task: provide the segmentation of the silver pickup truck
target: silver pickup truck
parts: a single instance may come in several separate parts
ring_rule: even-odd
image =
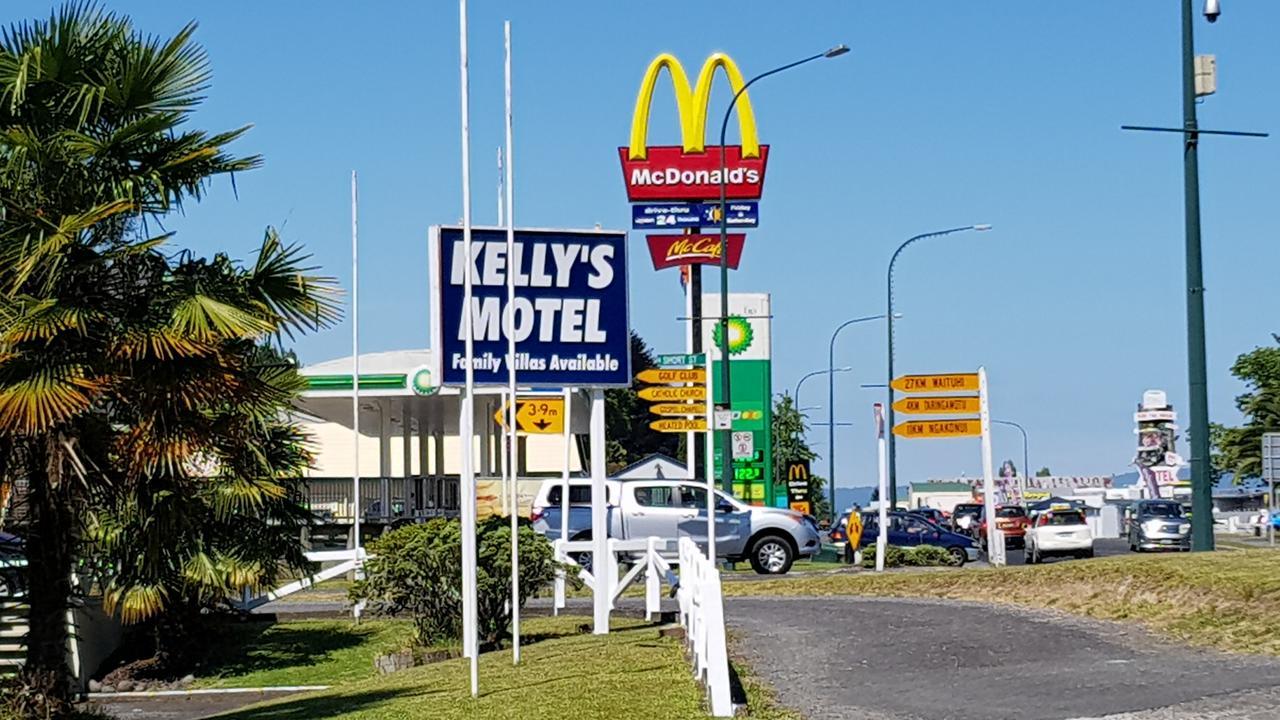
[[[820,548],[818,529],[812,518],[791,510],[747,505],[717,490],[715,523],[717,555],[730,562],[749,561],[756,572],[762,574],[782,574],[788,571],[796,558],[813,556]],[[684,480],[610,480],[605,482],[609,537],[623,539],[638,539],[652,536],[669,539],[688,536],[705,549],[707,538],[707,504],[705,483]],[[545,481],[533,503],[531,517],[535,529],[553,540],[560,538],[563,482],[557,479]],[[590,517],[591,483],[590,479],[570,479],[568,534],[570,541],[592,538]],[[589,553],[576,560],[581,564],[589,562]]]

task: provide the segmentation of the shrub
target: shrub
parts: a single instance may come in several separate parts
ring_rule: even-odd
[[[911,549],[906,554],[906,564],[912,566],[954,566],[958,564],[955,558],[943,547],[931,545],[922,545]]]
[[[928,545],[905,548],[891,545],[887,547],[884,566],[888,568],[908,566],[922,567],[927,566],[956,566],[957,562],[946,549],[938,546]],[[876,564],[876,545],[870,545],[863,550],[863,560],[862,564],[864,568],[874,568]]]
[[[434,519],[428,522],[396,529],[370,543],[365,579],[352,585],[351,600],[367,600],[371,610],[393,616],[406,615],[412,620],[415,643],[423,646],[461,642],[461,528],[458,520]],[[509,520],[495,517],[479,522],[477,530],[477,621],[481,643],[492,646],[509,636],[511,613],[509,606],[511,566]],[[530,597],[552,584],[557,566],[551,544],[524,522],[519,526],[520,606]]]

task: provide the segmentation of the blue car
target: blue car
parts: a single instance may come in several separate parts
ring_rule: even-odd
[[[979,550],[974,540],[970,537],[949,531],[916,513],[900,511],[890,511],[888,515],[888,524],[887,541],[889,545],[904,547],[924,545],[934,545],[946,549],[959,564],[979,559]],[[878,526],[879,516],[877,512],[863,512],[864,531],[861,538],[860,547],[872,546],[876,543],[879,531]]]

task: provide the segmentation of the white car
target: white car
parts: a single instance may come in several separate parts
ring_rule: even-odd
[[[1094,554],[1094,540],[1083,511],[1067,505],[1052,507],[1035,515],[1025,534],[1024,563],[1036,564],[1051,556],[1071,556],[1090,559]]]

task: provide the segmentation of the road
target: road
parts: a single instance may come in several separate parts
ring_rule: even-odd
[[[871,720],[1054,720],[1101,717],[1110,720],[1262,720],[1280,716],[1280,660],[1232,655],[1190,649],[1159,640],[1134,626],[974,603],[846,598],[742,598],[727,601],[728,622],[739,640],[735,645],[755,673],[779,691],[779,700],[814,719]]]

